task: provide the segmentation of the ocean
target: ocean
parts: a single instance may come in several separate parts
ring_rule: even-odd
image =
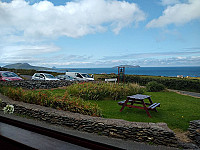
[[[200,67],[141,67],[137,68],[125,68],[125,74],[132,75],[143,75],[160,76],[175,77],[178,75],[183,75],[184,77],[188,76],[193,77],[200,77]],[[92,74],[100,74],[104,73],[108,74],[113,73],[118,74],[118,68],[68,68],[65,70],[68,70],[70,72],[78,72]],[[66,72],[63,70],[57,70],[57,72]]]

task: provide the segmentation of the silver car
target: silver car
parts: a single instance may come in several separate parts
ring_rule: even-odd
[[[35,73],[32,77],[31,81],[32,80],[60,80],[56,78],[53,76],[53,75],[45,73]]]

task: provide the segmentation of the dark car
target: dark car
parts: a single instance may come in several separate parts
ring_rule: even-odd
[[[6,71],[0,71],[0,81],[9,81],[20,80],[24,80],[16,74],[12,72]]]
[[[59,75],[55,77],[61,80],[75,81],[76,81],[76,79],[67,75]]]

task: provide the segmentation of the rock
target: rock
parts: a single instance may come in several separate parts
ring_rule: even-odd
[[[178,146],[182,149],[187,149],[198,150],[200,148],[198,146],[192,143],[179,143]]]

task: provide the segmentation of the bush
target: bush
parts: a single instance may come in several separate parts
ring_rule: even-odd
[[[165,77],[151,76],[133,75],[126,75],[125,80],[129,83],[137,83],[141,85],[145,85],[152,81],[157,81],[155,82],[163,84],[166,87],[170,89],[181,90],[196,92],[200,92],[200,80],[196,79],[191,79],[171,77]]]
[[[105,83],[98,83],[88,82],[86,83],[81,83],[75,84],[68,86],[66,90],[69,91],[67,92],[73,96],[84,98],[82,99],[87,100],[102,100],[108,97],[113,99],[114,100],[123,99],[121,98],[128,96],[126,95],[131,95],[144,92],[144,88],[141,88],[139,85],[135,84],[123,84]]]
[[[150,92],[156,92],[163,91],[165,88],[166,87],[162,84],[155,82],[157,81],[151,81],[153,82],[149,82],[146,86],[147,91]]]
[[[62,97],[55,97],[50,91],[46,90],[37,91],[33,90],[32,91],[28,90],[26,90],[26,91],[21,88],[6,87],[0,86],[0,93],[1,93],[7,96],[16,101],[22,101],[28,103],[35,104],[43,106],[50,107],[58,109],[65,110],[73,112],[80,113],[85,115],[98,116],[102,116],[100,108],[97,105],[90,102],[84,101],[81,98],[77,97],[72,97],[66,92],[64,96]]]

